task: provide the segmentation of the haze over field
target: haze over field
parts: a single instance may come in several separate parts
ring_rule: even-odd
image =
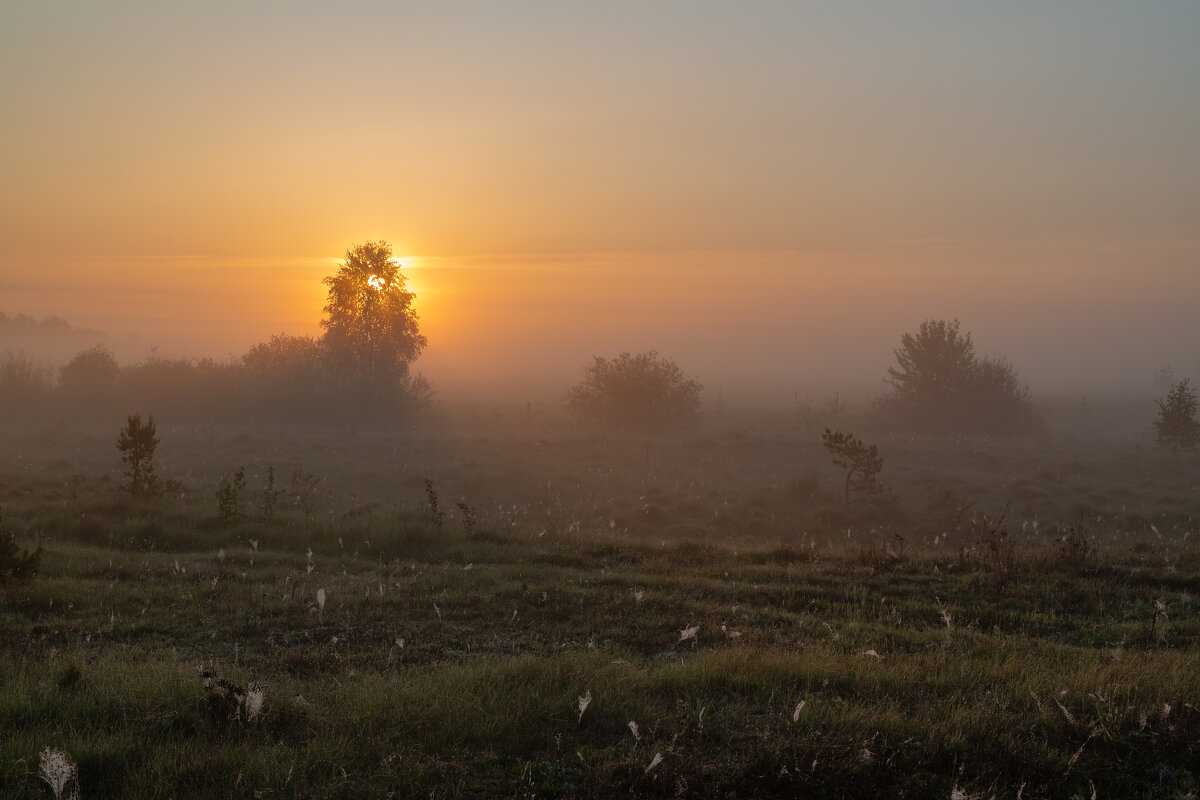
[[[1196,798],[1200,792],[1200,0],[1060,0],[446,1],[32,0],[0,3],[0,788],[5,800],[53,797],[828,798]]]
[[[131,334],[165,354],[235,356],[274,333],[317,334],[328,276],[350,244],[385,238],[402,258],[430,346],[417,364],[444,396],[505,382],[562,390],[592,355],[658,348],[714,390],[878,389],[897,337],[927,318],[960,318],[982,352],[1006,355],[1036,392],[1148,390],[1156,368],[1171,364],[1179,376],[1200,374],[1200,232],[1200,47],[1200,6],[1186,1],[1146,5],[1093,1],[1046,4],[871,3],[439,4],[29,3],[6,6],[0,26],[0,170],[0,312],[61,317],[125,343]]]

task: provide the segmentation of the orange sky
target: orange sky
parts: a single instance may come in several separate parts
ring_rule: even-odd
[[[754,380],[782,391],[812,384],[875,386],[898,335],[928,317],[959,317],[984,352],[1004,352],[1036,387],[1148,380],[1160,365],[1200,374],[1195,298],[1200,297],[1200,58],[1192,40],[1200,22],[1196,5],[1061,2],[986,8],[934,3],[763,3],[754,5],[613,3],[589,8],[540,4],[229,4],[41,3],[6,9],[0,31],[0,168],[0,312],[54,315],[180,353],[236,354],[274,332],[317,333],[325,276],[350,244],[385,238],[405,260],[431,346],[419,367],[447,387],[529,379],[564,386],[592,354],[658,348],[713,387]]]

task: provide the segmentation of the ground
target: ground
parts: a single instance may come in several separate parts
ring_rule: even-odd
[[[710,420],[700,428],[637,438],[578,430],[528,414],[477,414],[400,430],[289,430],[161,424],[157,471],[180,485],[156,500],[125,496],[113,427],[10,427],[0,435],[3,522],[25,547],[43,546],[39,574],[0,587],[0,781],[14,798],[53,795],[37,771],[47,746],[75,761],[83,797],[585,797],[632,796],[757,797],[1195,797],[1200,750],[1200,554],[1194,546],[1200,500],[1195,458],[1155,450],[1099,419],[1091,431],[1062,425],[1019,440],[941,440],[873,432],[865,419],[834,421],[880,447],[892,501],[842,503],[840,479],[810,422],[781,412]],[[247,482],[231,514],[217,503],[221,478],[245,465]],[[277,503],[265,503],[267,466],[276,474]]]

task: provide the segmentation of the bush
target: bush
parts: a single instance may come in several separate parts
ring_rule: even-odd
[[[241,506],[242,495],[246,488],[245,471],[244,466],[240,466],[231,476],[227,474],[222,477],[218,488],[215,493],[219,515],[222,523],[229,524],[244,516]],[[273,471],[271,476],[273,484]]]
[[[23,580],[32,577],[39,570],[42,551],[40,546],[33,552],[24,551],[17,545],[14,532],[0,519],[0,584],[10,579]]]
[[[619,428],[649,428],[680,424],[693,418],[699,413],[702,385],[682,372],[672,360],[659,356],[655,350],[635,355],[626,352],[613,359],[596,356],[593,363],[585,367],[585,379],[569,390],[565,401],[568,408],[579,417]]]
[[[50,401],[53,396],[53,381],[50,371],[36,363],[28,356],[23,353],[6,352],[0,359],[0,413],[8,417],[35,417],[44,416],[51,405]]]
[[[141,421],[140,415],[135,414],[128,417],[126,425],[118,434],[117,445],[122,454],[122,460],[127,464],[126,475],[129,479],[127,487],[130,494],[136,497],[153,496],[159,493],[159,483],[153,467],[153,456],[159,440],[157,436],[154,420],[152,414],[144,425]]]
[[[116,392],[121,375],[121,369],[111,351],[103,345],[97,345],[76,355],[59,370],[59,390],[63,398],[64,406],[72,413],[78,416],[106,416],[114,404]]]
[[[875,445],[867,445],[852,434],[848,434],[826,428],[821,436],[823,447],[833,455],[834,465],[846,470],[844,489],[845,504],[849,507],[852,490],[866,500],[879,500],[890,495],[890,491],[878,481],[878,476],[883,466],[883,460]]]
[[[960,334],[958,321],[926,320],[915,334],[904,334],[895,353],[898,366],[889,368],[885,381],[892,386],[892,394],[880,402],[880,410],[899,424],[910,427],[958,432],[1016,431],[1033,427],[1037,420],[1027,393],[1011,363],[1000,357],[977,358],[970,333]]]
[[[322,369],[322,356],[319,343],[311,337],[277,334],[264,343],[256,344],[243,356],[240,363],[245,381],[244,391],[248,393],[254,411],[260,413],[267,411],[272,418],[302,419],[326,411],[338,400],[336,393],[329,391]]]
[[[1177,383],[1172,383],[1169,391],[1165,397],[1156,401],[1159,408],[1159,417],[1153,423],[1158,445],[1177,449],[1194,450],[1200,443],[1200,423],[1195,418],[1198,406],[1196,391],[1188,386],[1190,382],[1186,379]]]

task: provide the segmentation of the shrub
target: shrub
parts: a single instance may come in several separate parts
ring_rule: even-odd
[[[585,367],[585,379],[569,390],[565,401],[568,408],[578,416],[603,424],[623,428],[649,428],[682,423],[695,417],[699,413],[702,385],[682,372],[672,360],[659,356],[655,350],[635,355],[626,352],[613,359],[596,356],[593,363]]]
[[[295,504],[300,507],[303,512],[306,524],[312,522],[318,499],[318,488],[320,479],[298,468],[293,473],[291,479],[291,492],[294,497]]]
[[[228,524],[233,522],[240,518],[243,514],[241,507],[241,497],[246,487],[245,472],[244,466],[240,466],[231,476],[227,474],[222,476],[219,486],[215,494],[217,500],[218,512],[222,522]]]
[[[845,503],[849,507],[851,490],[870,500],[879,499],[887,495],[888,491],[878,480],[878,476],[883,466],[883,460],[875,445],[868,446],[855,436],[826,428],[821,437],[823,446],[834,456],[834,464],[846,470],[844,489]]]
[[[255,344],[242,358],[240,364],[245,383],[242,389],[248,394],[252,404],[251,411],[259,413],[267,412],[271,418],[305,418],[329,411],[333,404],[340,399],[337,393],[328,390],[326,377],[323,372],[320,344],[311,337],[277,334],[264,343]]]
[[[1177,449],[1194,450],[1200,443],[1200,423],[1196,419],[1198,404],[1196,391],[1189,386],[1189,381],[1185,379],[1177,383],[1173,383],[1166,396],[1156,401],[1159,408],[1159,416],[1153,423],[1158,445]]]
[[[268,465],[266,469],[266,483],[261,496],[260,505],[264,519],[270,521],[274,519],[275,511],[278,505],[279,500],[282,494],[282,490],[276,488],[275,474],[273,466]]]
[[[35,417],[43,415],[50,406],[49,400],[52,396],[53,388],[52,378],[49,370],[37,364],[28,356],[22,353],[7,352],[0,360],[0,412],[6,416]]]
[[[1000,357],[977,358],[970,334],[960,333],[959,321],[925,320],[916,334],[903,334],[899,347],[894,350],[898,366],[889,368],[885,381],[892,386],[892,394],[881,402],[881,409],[902,424],[913,427],[948,430],[956,432],[1017,430],[1031,428],[1037,420],[1027,393],[1011,363]]]
[[[153,456],[159,440],[157,436],[153,415],[149,417],[147,422],[143,424],[138,413],[127,417],[126,426],[118,433],[117,446],[127,467],[125,474],[129,479],[127,490],[135,497],[153,496],[158,494],[160,489],[159,483],[153,467]]]
[[[0,519],[0,584],[10,579],[23,580],[32,577],[39,570],[42,551],[40,545],[35,551],[29,552],[21,549],[16,542],[14,532]]]
[[[79,353],[59,370],[59,388],[66,406],[73,414],[82,415],[103,416],[110,411],[115,399],[121,370],[112,352],[102,344]]]

